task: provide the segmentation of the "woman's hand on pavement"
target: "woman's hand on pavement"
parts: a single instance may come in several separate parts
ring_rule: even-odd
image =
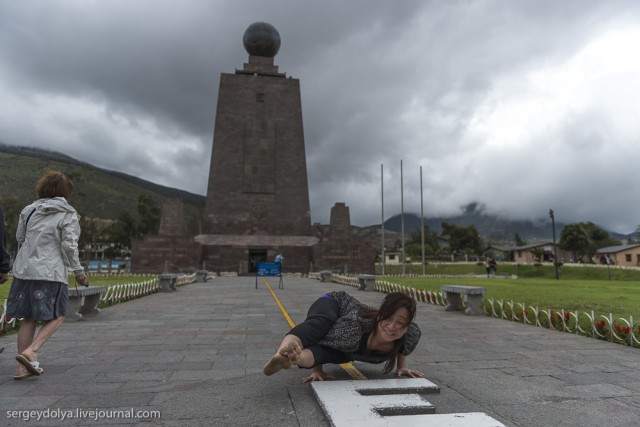
[[[420,371],[407,368],[402,367],[404,368],[398,368],[396,371],[396,376],[399,377],[405,376],[411,378],[424,377],[424,373]]]
[[[335,378],[334,376],[327,374],[323,372],[312,372],[311,375],[307,376],[308,377],[303,377],[302,382],[304,383],[316,381],[334,380]]]

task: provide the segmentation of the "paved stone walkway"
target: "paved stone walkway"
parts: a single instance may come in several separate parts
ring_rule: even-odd
[[[159,293],[104,309],[96,318],[66,323],[41,351],[39,357],[44,375],[14,382],[15,335],[0,337],[0,346],[6,349],[0,356],[0,425],[123,425],[143,422],[169,426],[324,426],[328,425],[309,384],[299,382],[305,371],[294,368],[266,378],[260,370],[289,328],[282,313],[262,281],[256,291],[254,277],[234,277],[187,285],[172,293]],[[483,412],[509,426],[638,426],[640,421],[640,349],[485,317],[471,317],[420,302],[417,320],[423,331],[422,341],[410,359],[411,366],[423,370],[427,378],[441,387],[441,394],[427,396],[438,413]],[[309,279],[284,277],[285,289],[278,289],[275,279],[269,283],[295,323],[302,321],[309,305],[319,296],[331,290],[347,290],[366,304],[378,305],[384,294]],[[25,422],[10,418],[9,411],[34,410],[57,412],[107,411],[161,411],[160,420],[90,418],[58,419]],[[381,374],[381,366],[354,363],[368,379],[390,378]],[[341,379],[351,379],[339,366],[330,366],[327,370]]]

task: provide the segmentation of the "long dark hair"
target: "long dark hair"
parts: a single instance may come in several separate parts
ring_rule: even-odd
[[[409,314],[409,321],[412,322],[415,317],[416,311],[416,305],[415,300],[411,297],[399,292],[393,292],[386,295],[378,309],[364,306],[359,306],[359,313],[361,317],[370,319],[374,321],[374,325],[371,334],[377,334],[377,327],[378,323],[389,318],[400,308],[406,308]],[[389,353],[389,357],[385,365],[384,370],[385,374],[391,371],[396,366],[398,354],[405,341],[406,334],[401,338],[394,341],[394,345],[392,349]]]

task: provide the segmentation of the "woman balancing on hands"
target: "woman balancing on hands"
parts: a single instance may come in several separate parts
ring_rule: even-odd
[[[313,368],[310,376],[303,378],[303,382],[328,380],[335,378],[323,372],[322,365],[327,363],[340,364],[355,360],[377,364],[385,362],[384,374],[395,369],[396,376],[423,377],[423,372],[410,369],[406,366],[406,358],[416,347],[421,335],[420,329],[413,321],[416,311],[415,301],[409,296],[396,292],[387,294],[379,309],[367,307],[345,292],[341,291],[326,294],[314,302],[308,311],[306,320],[292,329],[284,338],[278,350],[264,366],[263,371],[265,375],[271,375],[283,369],[287,369],[294,365],[303,368]]]

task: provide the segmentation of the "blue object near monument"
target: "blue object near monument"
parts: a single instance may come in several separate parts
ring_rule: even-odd
[[[258,269],[257,276],[281,276],[281,263],[277,262],[270,263],[268,262],[258,262]]]
[[[280,277],[279,285],[278,287],[283,289],[283,284],[281,270],[282,264],[278,262],[267,262],[259,261],[258,264],[256,278],[256,290],[257,288],[257,282],[258,284],[257,277],[272,276]]]
[[[110,273],[123,272],[128,271],[129,265],[127,261],[117,260],[90,260],[83,262],[83,266],[87,272]]]

